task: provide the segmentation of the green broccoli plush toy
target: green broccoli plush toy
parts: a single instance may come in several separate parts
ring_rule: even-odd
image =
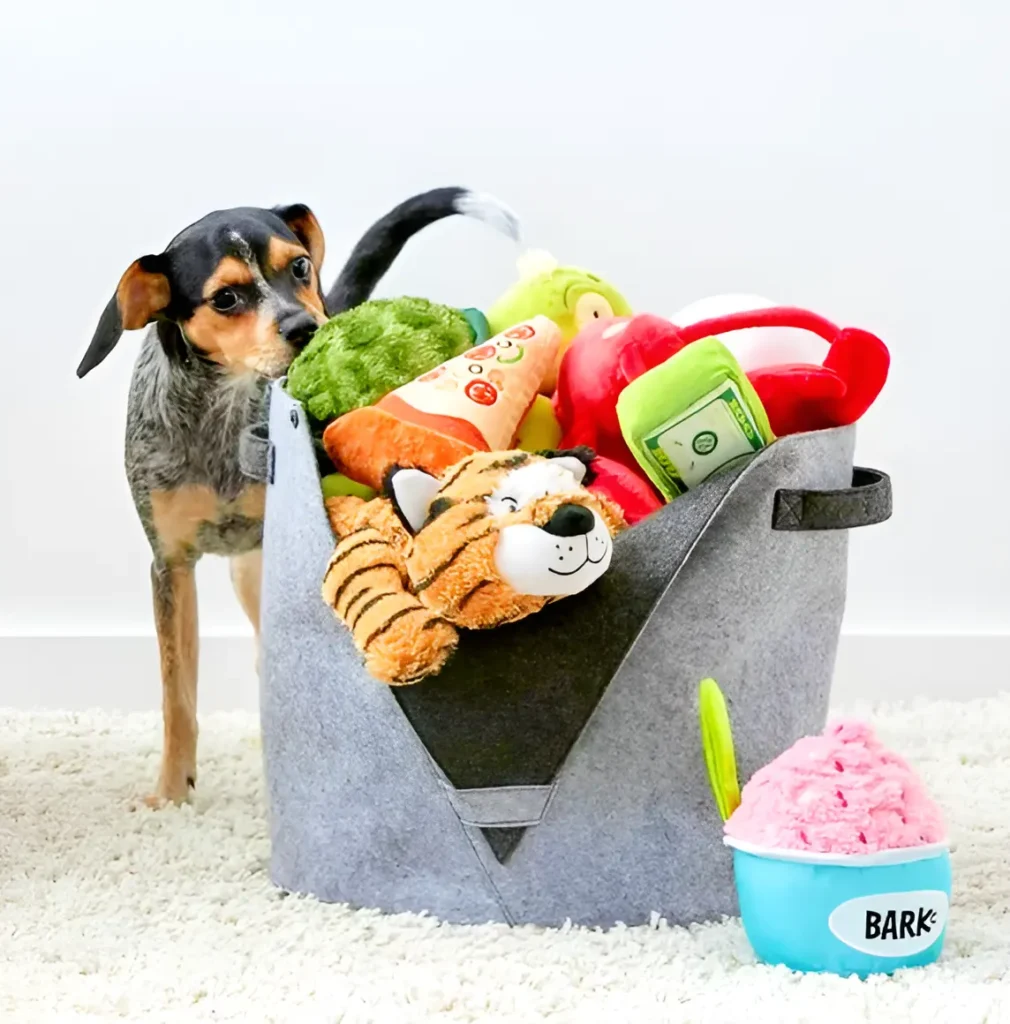
[[[474,346],[482,331],[465,312],[422,299],[402,297],[369,301],[340,313],[321,326],[309,344],[289,366],[286,391],[302,405],[318,428],[349,411],[373,404],[387,394]]]

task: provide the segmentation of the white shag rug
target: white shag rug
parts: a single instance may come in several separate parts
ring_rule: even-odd
[[[955,891],[945,954],[937,966],[864,981],[798,974],[756,964],[737,920],[687,929],[655,926],[609,930],[442,926],[427,917],[390,916],[281,895],[269,883],[257,721],[250,715],[211,715],[201,721],[201,783],[193,806],[159,812],[132,808],[156,774],[161,725],[156,715],[0,713],[0,1020],[16,1022],[79,1020],[392,1022],[576,1021],[653,1022],[852,1022],[994,1024],[1010,1017],[1010,694],[994,700],[857,709],[875,721],[882,739],[912,759],[947,812],[953,842]]]

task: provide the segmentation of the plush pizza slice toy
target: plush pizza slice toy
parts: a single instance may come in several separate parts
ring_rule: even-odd
[[[559,328],[547,317],[538,316],[510,328],[388,394],[373,406],[357,409],[333,421],[323,433],[323,446],[339,471],[357,482],[380,490],[385,473],[394,465],[416,467],[435,475],[475,451],[508,450],[545,377],[553,367],[561,337]]]

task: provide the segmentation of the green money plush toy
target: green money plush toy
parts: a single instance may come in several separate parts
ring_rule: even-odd
[[[616,403],[622,435],[640,465],[668,502],[716,473],[752,455],[775,440],[767,416],[756,391],[730,351],[716,337],[691,342],[667,360],[633,380],[621,392]]]

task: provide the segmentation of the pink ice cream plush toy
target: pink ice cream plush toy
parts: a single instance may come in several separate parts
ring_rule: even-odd
[[[759,960],[797,970],[863,976],[934,963],[942,951],[951,896],[951,866],[943,815],[908,762],[879,741],[867,723],[846,720],[830,724],[820,735],[805,737],[755,773],[740,792],[726,701],[714,679],[702,682],[699,697],[702,743],[713,794],[724,822],[724,843],[732,848],[734,876],[743,926]]]
[[[829,725],[822,735],[803,738],[752,777],[743,789],[741,804],[724,825],[727,837],[756,846],[830,854],[862,855],[944,842],[947,836],[939,807],[929,798],[921,781],[906,761],[880,744],[869,725],[856,721],[840,721]]]

